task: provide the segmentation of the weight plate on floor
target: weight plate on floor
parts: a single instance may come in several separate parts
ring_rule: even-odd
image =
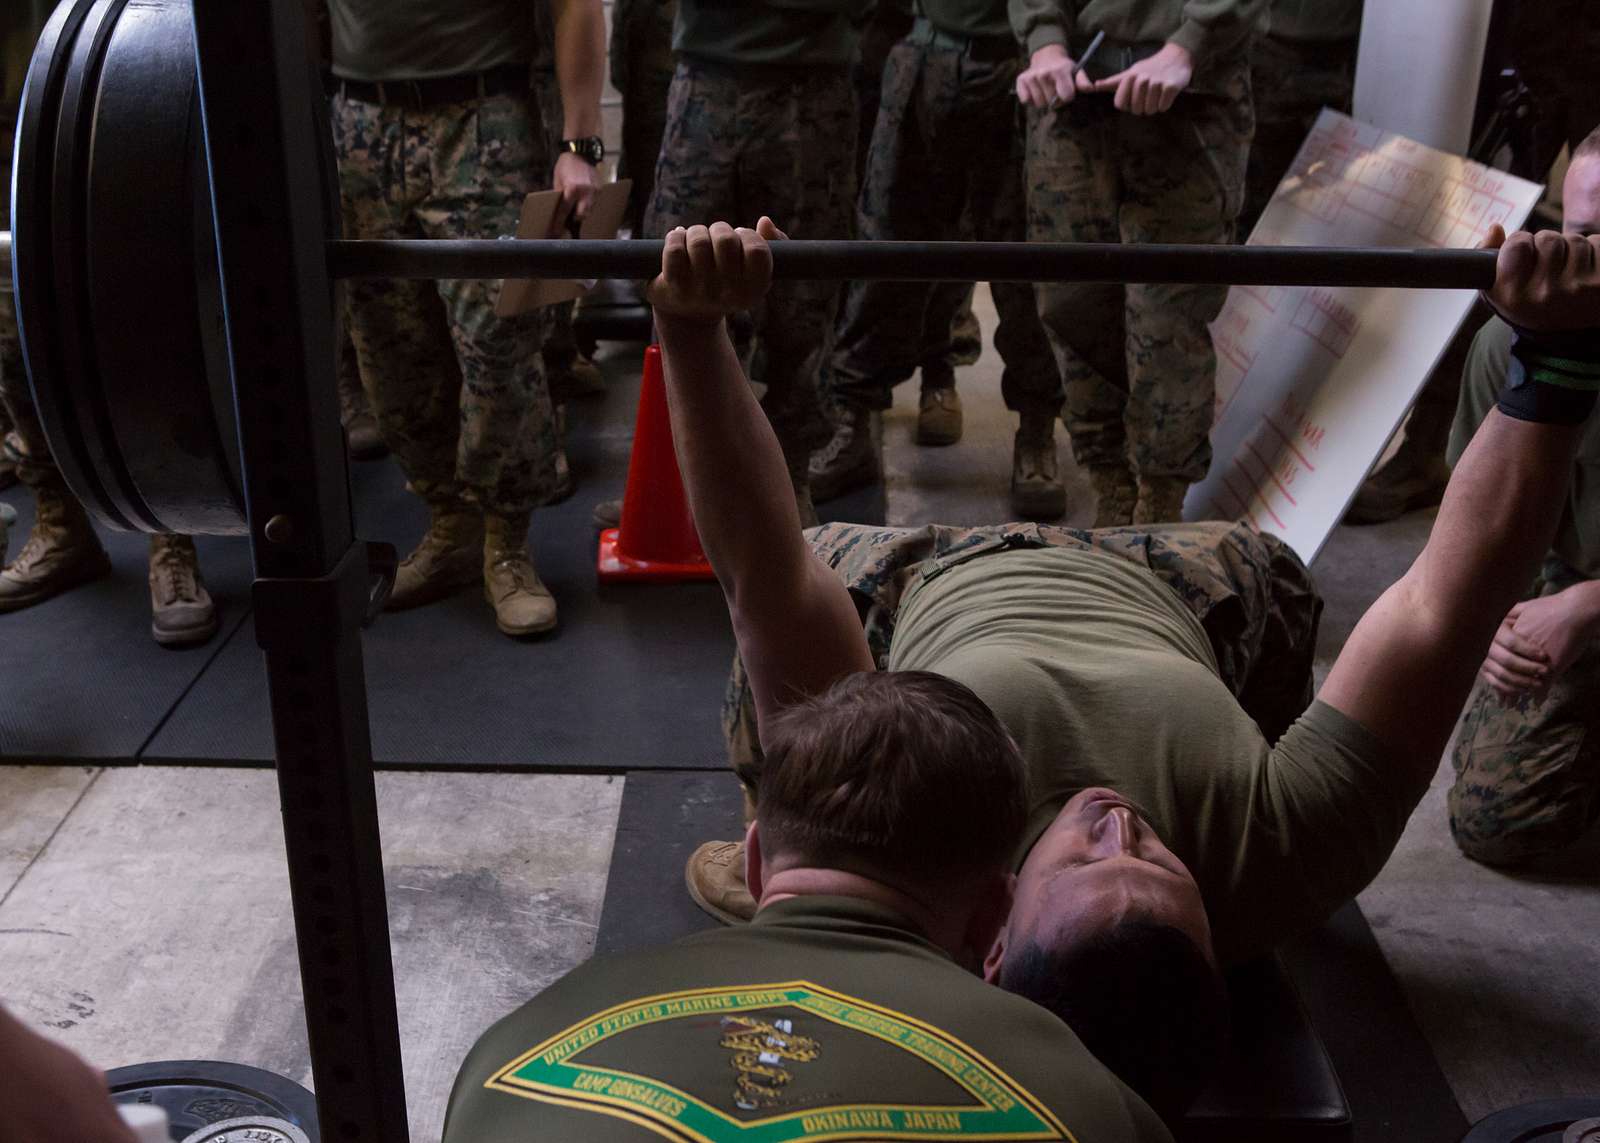
[[[306,1135],[299,1128],[284,1120],[261,1116],[222,1121],[211,1125],[187,1137],[182,1143],[308,1143]]]
[[[233,404],[188,0],[65,0],[50,20],[29,65],[20,116],[13,221],[16,298],[25,358],[42,426],[64,478],[87,507],[108,525],[124,530],[243,533],[246,526]]]
[[[217,1126],[243,1120],[288,1122],[301,1135],[289,1138],[289,1143],[320,1143],[314,1096],[302,1086],[282,1076],[253,1067],[224,1061],[157,1061],[107,1071],[107,1081],[114,1100],[119,1103],[153,1103],[167,1111],[173,1141],[183,1141]],[[270,1137],[264,1140],[244,1135],[254,1143],[278,1143]]]

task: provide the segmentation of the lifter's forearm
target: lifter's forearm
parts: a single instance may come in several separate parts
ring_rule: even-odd
[[[676,455],[702,545],[732,605],[752,589],[792,590],[792,574],[809,562],[791,482],[778,441],[746,378],[723,324],[658,318],[657,323]]]

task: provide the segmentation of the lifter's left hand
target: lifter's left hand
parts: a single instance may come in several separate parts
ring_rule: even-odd
[[[598,187],[598,173],[595,167],[576,154],[567,151],[557,158],[553,175],[553,188],[561,194],[547,237],[554,238],[568,238],[568,227],[575,220],[580,222],[587,216]]]
[[[1493,226],[1479,249],[1498,249],[1497,280],[1486,297],[1503,318],[1524,329],[1556,331],[1600,328],[1600,235],[1588,237],[1551,231],[1519,232],[1507,237],[1500,226]]]
[[[765,295],[772,278],[772,258],[769,243],[786,237],[768,217],[763,216],[755,229],[733,227],[725,222],[675,229],[666,236],[663,252],[662,271],[648,287],[647,298],[658,318],[708,324],[718,322],[729,314],[753,308]]]

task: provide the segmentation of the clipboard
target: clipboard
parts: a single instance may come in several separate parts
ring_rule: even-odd
[[[502,279],[495,309],[496,316],[508,317],[542,307],[580,298],[593,287],[595,280],[545,279],[509,279]],[[627,207],[633,180],[624,179],[599,186],[576,236],[582,239],[614,239]],[[527,194],[522,205],[516,234],[518,238],[540,239],[547,237],[560,199],[559,191],[550,190]]]

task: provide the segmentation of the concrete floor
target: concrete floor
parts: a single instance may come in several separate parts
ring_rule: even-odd
[[[209,1057],[254,1064],[309,1082],[272,774],[222,769],[0,767],[0,1000],[105,1067],[162,1058]],[[504,774],[384,773],[377,778],[413,1139],[436,1140],[455,1067],[479,1030],[587,956],[593,946],[622,787],[622,779]],[[1363,905],[1467,1116],[1535,1098],[1600,1093],[1600,959],[1592,953],[1600,922],[1600,846],[1590,846],[1565,868],[1540,877],[1509,877],[1471,864],[1457,854],[1444,827],[1442,773],[1384,873],[1362,897]],[[967,437],[947,450],[912,445],[916,387],[903,386],[885,427],[889,521],[979,523],[1005,519],[1013,420],[1000,403],[997,359],[992,349],[959,379],[967,413]],[[1329,602],[1317,661],[1324,672],[1364,607],[1405,568],[1426,538],[1430,516],[1422,514],[1375,529],[1339,529],[1315,567]],[[1068,523],[1087,522],[1087,484],[1072,466],[1062,432],[1062,454],[1073,498]],[[979,316],[991,331],[994,313],[980,290]]]

